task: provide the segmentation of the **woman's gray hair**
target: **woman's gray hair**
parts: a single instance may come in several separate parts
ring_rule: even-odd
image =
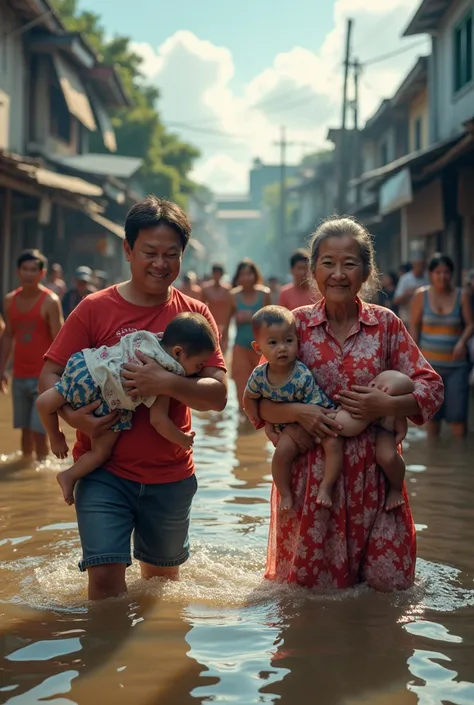
[[[311,271],[314,272],[322,243],[333,237],[352,237],[357,243],[359,247],[363,270],[363,276],[367,278],[361,292],[366,299],[370,299],[379,287],[379,275],[375,260],[375,252],[372,236],[365,226],[354,218],[347,216],[331,216],[321,223],[310,239],[310,248],[311,254],[310,261]]]

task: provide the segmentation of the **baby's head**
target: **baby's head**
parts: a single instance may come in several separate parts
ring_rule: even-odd
[[[252,323],[254,338],[253,346],[256,352],[264,355],[270,366],[279,367],[287,366],[295,361],[298,351],[298,343],[296,331],[296,323],[294,315],[286,308],[274,305],[270,305],[261,309],[253,316]]]
[[[164,349],[183,366],[187,377],[194,375],[201,371],[207,361],[216,350],[218,346],[215,334],[210,324],[205,317],[200,314],[191,312],[178,314],[165,329],[161,342]]]

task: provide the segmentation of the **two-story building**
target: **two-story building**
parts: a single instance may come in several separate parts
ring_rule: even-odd
[[[116,151],[115,138],[109,112],[111,108],[128,106],[128,100],[115,69],[102,65],[80,34],[68,32],[47,0],[0,0],[0,233],[1,289],[3,294],[13,283],[12,261],[23,247],[39,247],[50,257],[61,262],[69,272],[79,263],[109,269],[110,277],[119,276],[114,264],[123,236],[121,227],[107,217],[109,200],[102,186],[78,175],[68,175],[55,159],[87,154],[89,150],[89,138],[92,132],[99,131],[108,150]],[[108,266],[104,266],[104,256],[108,256]]]
[[[378,153],[378,163],[365,161],[362,176],[352,183],[367,194],[372,194],[372,217],[380,221],[374,228],[383,269],[388,261],[394,264],[410,259],[410,253],[421,249],[428,255],[437,250],[448,252],[455,260],[459,280],[464,269],[472,267],[474,260],[474,207],[471,194],[474,183],[474,74],[472,47],[474,6],[467,0],[423,0],[405,31],[404,35],[430,34],[432,38],[432,54],[425,59],[420,59],[389,103],[390,109],[404,110],[404,126],[397,146],[384,164],[385,151]],[[397,118],[395,114],[390,117],[393,131]]]
[[[320,155],[311,166],[302,168],[294,183],[288,189],[289,193],[295,197],[296,203],[288,236],[288,252],[290,253],[298,248],[304,247],[307,243],[311,234],[322,220],[334,212],[336,199],[336,188],[334,156],[334,152],[328,152]]]

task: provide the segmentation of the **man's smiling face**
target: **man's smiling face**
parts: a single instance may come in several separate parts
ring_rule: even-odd
[[[179,277],[183,251],[180,237],[174,229],[164,224],[140,230],[132,249],[126,240],[124,246],[126,258],[129,263],[134,284],[145,293],[153,295],[160,295],[165,294],[170,286]]]

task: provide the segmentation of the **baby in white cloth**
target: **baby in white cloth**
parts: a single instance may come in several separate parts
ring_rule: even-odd
[[[132,398],[126,394],[121,381],[121,368],[124,363],[141,364],[136,355],[137,350],[153,359],[170,372],[184,376],[197,375],[218,346],[213,329],[205,317],[196,313],[184,313],[177,316],[167,327],[160,340],[159,335],[146,331],[139,331],[124,335],[116,345],[83,350],[71,356],[67,363],[60,381],[56,385],[39,396],[37,406],[41,419],[50,439],[52,452],[59,458],[66,458],[69,449],[64,435],[59,426],[58,412],[66,403],[77,409],[100,399],[102,403],[93,413],[97,416],[103,416],[115,410],[120,410],[120,417],[110,430],[91,440],[91,450],[82,455],[71,467],[59,473],[57,477],[67,504],[74,504],[73,490],[77,480],[103,465],[111,454],[121,431],[129,430],[132,426],[133,411],[142,403],[150,408],[150,423],[161,436],[185,449],[192,448],[195,432],[185,433],[174,424],[169,417],[169,397]]]

